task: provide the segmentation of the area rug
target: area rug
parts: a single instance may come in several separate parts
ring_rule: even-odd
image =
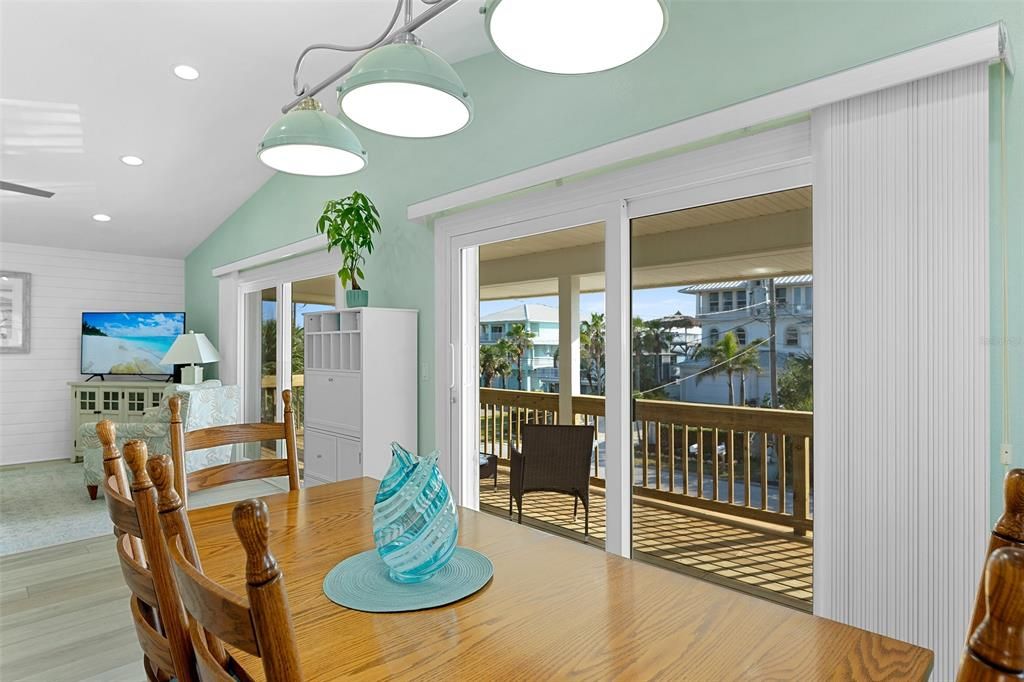
[[[83,465],[64,459],[44,462],[0,467],[0,556],[99,536],[113,532],[102,494],[94,501],[89,499],[83,481]],[[196,493],[190,496],[190,507],[199,507],[281,492],[280,488],[268,482],[257,480]]]

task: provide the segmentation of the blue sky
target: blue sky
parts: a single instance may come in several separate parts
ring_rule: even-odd
[[[679,311],[684,314],[694,314],[696,297],[691,294],[683,294],[678,292],[679,286],[640,290],[633,290],[633,316],[647,320],[663,317]],[[549,296],[524,299],[487,301],[480,302],[480,312],[481,316],[500,311],[521,303],[534,303],[546,305],[557,309],[558,301],[556,296]],[[580,319],[588,319],[593,312],[604,313],[604,292],[580,294]]]
[[[120,313],[83,313],[83,321],[97,328],[108,336],[121,337],[176,337],[184,332],[184,313],[139,313],[124,312]]]

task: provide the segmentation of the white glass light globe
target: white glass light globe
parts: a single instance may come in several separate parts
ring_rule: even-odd
[[[545,72],[561,74],[583,74],[607,70],[629,62],[642,54],[655,44],[662,33],[667,18],[664,6],[659,0],[497,0],[488,9],[487,29],[495,47],[509,59],[523,66]]]
[[[354,122],[368,129],[390,135],[412,138],[427,138],[445,135],[458,131],[469,123],[471,113],[463,101],[441,90],[418,84],[402,82],[377,82],[358,87],[344,94],[340,99],[340,105],[345,115]]]
[[[335,176],[353,173],[362,169],[365,164],[364,158],[351,152],[331,147],[308,144],[284,144],[264,149],[258,154],[259,160],[273,169],[290,174],[314,176]]]

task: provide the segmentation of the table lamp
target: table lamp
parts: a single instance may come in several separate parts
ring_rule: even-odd
[[[189,365],[182,368],[181,379],[182,384],[197,384],[203,382],[203,367],[195,364],[218,362],[220,358],[218,351],[203,333],[195,333],[192,329],[189,332],[178,336],[161,361],[161,365]]]

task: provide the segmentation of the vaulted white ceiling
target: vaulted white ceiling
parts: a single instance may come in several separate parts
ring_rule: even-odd
[[[0,8],[0,179],[56,192],[48,199],[0,191],[0,240],[143,255],[184,257],[272,175],[255,157],[256,146],[267,127],[280,116],[280,107],[292,99],[291,76],[295,58],[306,45],[316,42],[359,43],[381,32],[394,9],[394,0],[334,0],[329,2],[224,0],[213,1],[145,0],[54,2],[43,0],[2,0]],[[464,0],[416,33],[451,63],[489,50],[478,10],[481,2]],[[354,58],[350,55],[322,51],[306,59],[302,79],[313,84]],[[184,63],[198,68],[200,79],[189,82],[174,77],[172,67]],[[332,88],[319,97],[328,111],[337,113]],[[119,161],[122,155],[140,156],[145,165],[130,168]],[[90,219],[96,213],[110,214],[112,221],[101,224]],[[417,14],[426,7],[417,1]]]

